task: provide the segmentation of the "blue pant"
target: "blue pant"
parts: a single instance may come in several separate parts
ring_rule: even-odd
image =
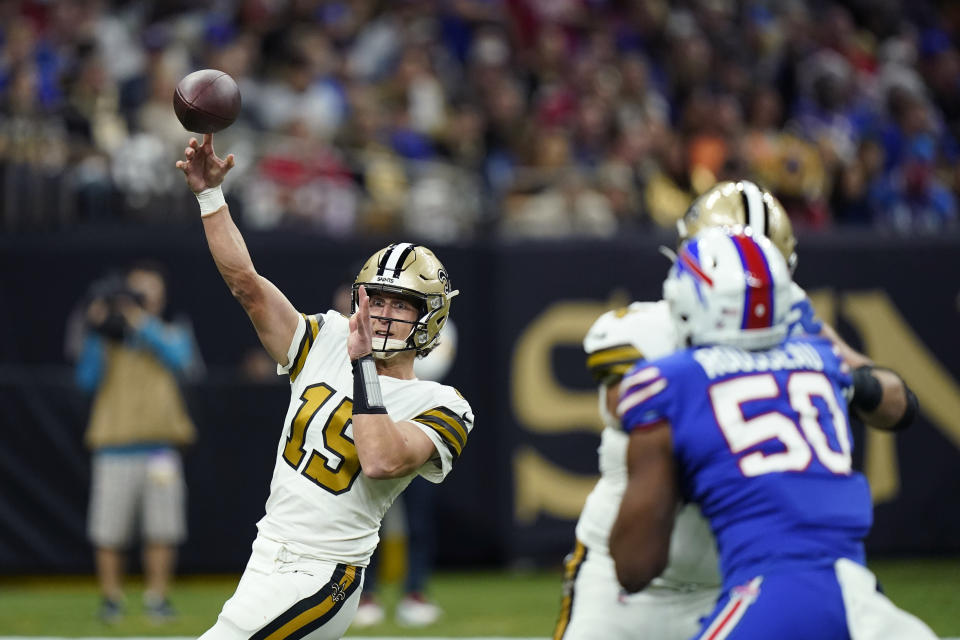
[[[696,638],[700,640],[801,640],[850,640],[841,590],[833,566],[770,573],[755,578],[747,584],[735,587],[722,594],[714,610],[706,620]]]

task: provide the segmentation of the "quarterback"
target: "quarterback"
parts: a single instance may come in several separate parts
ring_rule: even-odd
[[[621,377],[637,360],[663,357],[684,346],[679,338],[666,301],[635,302],[626,308],[602,314],[584,336],[587,367],[599,386],[599,410],[604,424],[599,451],[600,479],[588,497],[576,527],[576,544],[564,563],[564,595],[553,640],[576,640],[598,637],[615,638],[654,637],[666,640],[684,640],[696,633],[700,619],[711,611],[719,589],[716,547],[709,527],[695,504],[678,505],[666,569],[642,592],[630,595],[621,594],[607,542],[627,481],[626,454],[628,438],[616,413]],[[823,335],[833,342],[847,364],[855,368],[856,390],[851,407],[871,426],[887,428],[907,426],[916,414],[916,398],[894,371],[873,367],[870,360],[844,343],[830,327],[817,319],[804,290],[790,280],[786,322],[791,335]],[[678,224],[681,241],[702,229],[725,226],[747,226],[771,240],[793,271],[796,265],[795,240],[785,209],[771,193],[748,181],[720,182],[701,196]]]
[[[264,347],[277,363],[278,373],[289,376],[292,397],[280,433],[270,491],[249,561],[234,595],[226,602],[214,626],[201,637],[206,640],[307,638],[313,640],[341,638],[358,607],[364,569],[378,542],[378,532],[383,514],[416,474],[436,483],[444,479],[461,453],[474,423],[470,406],[454,388],[414,377],[414,360],[436,347],[455,294],[443,265],[428,248],[410,243],[394,243],[371,256],[359,271],[352,292],[354,313],[349,319],[334,311],[312,315],[298,312],[277,287],[257,273],[219,188],[235,161],[232,154],[221,160],[214,152],[212,135],[207,133],[202,144],[191,138],[177,167],[183,171],[189,187],[197,196],[209,249],[226,284],[248,314]]]

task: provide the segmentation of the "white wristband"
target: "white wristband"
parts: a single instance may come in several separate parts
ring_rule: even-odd
[[[206,217],[212,215],[226,205],[226,202],[220,186],[209,188],[195,194],[200,207],[201,217]]]

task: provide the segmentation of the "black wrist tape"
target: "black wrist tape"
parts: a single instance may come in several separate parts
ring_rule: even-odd
[[[905,384],[905,389],[907,402],[907,406],[903,415],[897,423],[891,427],[892,432],[902,430],[910,426],[915,419],[919,411],[919,403],[914,393]]]
[[[870,365],[865,365],[855,369],[852,374],[854,391],[851,406],[863,412],[870,412],[877,408],[881,402],[883,394],[883,389],[881,383],[873,374],[873,367]]]
[[[387,414],[384,404],[375,361],[370,353],[351,361],[354,381],[353,408],[353,414]]]

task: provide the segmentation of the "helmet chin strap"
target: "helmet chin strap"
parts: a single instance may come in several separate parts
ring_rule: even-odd
[[[393,339],[388,339],[382,342],[381,350],[373,350],[372,354],[375,359],[384,360],[388,360],[393,358],[406,349],[406,342],[404,341]]]

